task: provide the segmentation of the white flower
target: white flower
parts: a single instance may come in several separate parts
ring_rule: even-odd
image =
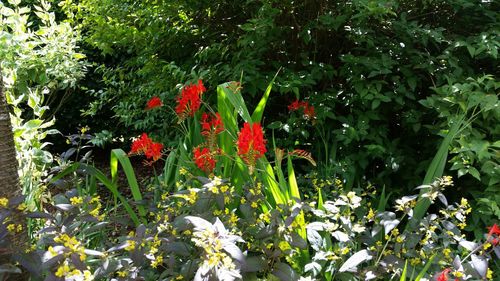
[[[187,216],[186,220],[190,222],[194,227],[193,237],[192,240],[196,245],[204,250],[205,254],[202,258],[203,261],[196,273],[195,280],[211,280],[214,276],[216,280],[231,281],[242,278],[239,271],[239,267],[244,261],[244,257],[242,252],[235,243],[244,241],[240,236],[232,234],[226,229],[221,221],[217,217],[214,225],[204,219],[192,216]]]

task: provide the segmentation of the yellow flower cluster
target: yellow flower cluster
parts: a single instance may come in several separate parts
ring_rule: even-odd
[[[9,203],[9,200],[7,198],[3,197],[1,197],[0,200],[0,207],[7,208]]]
[[[103,214],[100,215],[100,211],[102,207],[101,201],[100,200],[100,196],[95,196],[97,197],[93,197],[89,202],[90,205],[95,204],[95,207],[88,213],[92,216],[96,218],[100,221],[101,221],[104,219],[105,215]]]
[[[79,196],[73,196],[75,197],[71,197],[70,200],[71,205],[78,205],[83,203],[83,197]]]
[[[229,270],[235,269],[235,265],[232,260],[223,250],[222,244],[221,240],[217,237],[217,233],[210,229],[204,229],[206,230],[194,232],[192,240],[195,244],[197,246],[203,249],[205,253],[205,259],[204,263],[210,267],[223,267]]]
[[[74,237],[64,233],[64,234],[59,235],[54,238],[54,242],[58,243],[63,244],[64,247],[69,250],[69,252],[65,254],[68,256],[74,253],[78,254],[81,261],[84,261],[86,258],[85,249],[79,241]]]
[[[18,233],[22,232],[23,228],[24,227],[20,224],[10,224],[7,226],[7,230],[12,234]]]
[[[132,240],[127,240],[127,245],[124,249],[127,251],[131,251],[135,250],[136,246],[136,241]]]
[[[65,280],[72,279],[70,280],[75,280],[90,281],[94,279],[92,273],[88,270],[81,271],[68,264],[67,260],[58,267],[55,273],[55,276],[61,278],[65,278]]]

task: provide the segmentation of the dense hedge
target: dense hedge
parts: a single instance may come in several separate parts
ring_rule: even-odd
[[[105,128],[117,135],[132,136],[142,131],[152,132],[171,144],[177,136],[173,112],[143,112],[146,101],[154,95],[160,96],[166,104],[172,104],[181,82],[203,78],[209,89],[224,81],[242,79],[243,93],[255,97],[254,103],[274,76],[279,70],[266,113],[267,134],[274,133],[280,146],[300,146],[311,151],[320,164],[320,172],[326,175],[336,174],[347,181],[347,186],[356,185],[365,180],[378,184],[408,188],[419,184],[444,135],[453,123],[465,118],[466,122],[450,147],[448,174],[460,177],[456,189],[475,198],[486,220],[500,216],[499,182],[500,114],[498,103],[498,56],[499,4],[494,1],[400,1],[388,0],[318,1],[193,1],[185,0],[167,1],[81,0],[77,6],[66,1],[60,3],[69,20],[78,25],[84,36],[83,48],[94,65],[87,82],[89,95],[83,98],[92,104],[84,109],[87,120],[108,120],[89,125],[95,129]],[[306,100],[316,108],[316,122],[302,122],[299,116],[290,116],[286,105],[297,99]],[[67,119],[67,112],[61,111],[60,124],[73,124]],[[71,110],[86,103],[74,100]],[[461,190],[465,184],[477,187],[472,190]]]

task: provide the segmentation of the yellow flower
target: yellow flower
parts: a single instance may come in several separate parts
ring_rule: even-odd
[[[7,208],[8,206],[9,200],[7,198],[3,197],[1,197],[0,200],[0,207]]]
[[[281,251],[285,251],[291,249],[290,244],[285,241],[280,241],[278,245],[278,246]]]
[[[71,205],[75,205],[82,204],[83,202],[83,198],[78,196],[77,196],[70,198]]]
[[[440,185],[443,186],[452,186],[453,184],[453,180],[451,176],[444,176],[444,177],[440,179]]]
[[[487,270],[486,277],[488,280],[492,280],[493,278],[493,272],[489,267]]]
[[[252,208],[257,208],[258,206],[257,202],[252,202],[251,205]]]
[[[127,277],[128,272],[126,271],[128,270],[124,270],[122,271],[118,271],[117,274],[118,276],[123,278],[126,277]]]
[[[375,214],[372,208],[370,208],[368,213],[366,217],[368,220],[372,220],[375,216]]]
[[[413,267],[414,266],[421,264],[421,259],[419,258],[414,258],[410,259],[410,263]]]
[[[399,236],[396,238],[396,242],[399,243],[403,243],[404,242],[404,238],[401,236]]]
[[[223,185],[220,187],[220,191],[224,193],[230,188],[226,185]]]
[[[467,208],[469,205],[468,200],[465,198],[461,198],[461,200],[460,207],[465,208]]]
[[[449,257],[451,253],[451,250],[447,248],[443,250],[443,254],[447,257]]]
[[[126,251],[133,251],[135,249],[136,245],[136,241],[132,240],[127,240],[127,246],[125,248]]]
[[[231,215],[229,219],[229,223],[233,225],[237,225],[236,224],[239,219],[238,216],[233,213],[231,213]]]
[[[7,226],[7,230],[12,233],[14,233],[16,228],[16,225],[14,224],[10,224]]]
[[[163,263],[163,256],[159,255],[161,256],[157,256],[153,262],[152,260],[151,267],[153,268],[157,268],[158,266],[159,265]]]
[[[17,208],[17,210],[22,211],[26,210],[27,208],[27,206],[24,202],[20,204]]]
[[[345,254],[349,253],[350,249],[347,247],[345,247],[341,249],[341,254],[343,255],[347,255]]]
[[[70,271],[71,270],[68,264],[67,265],[66,263],[60,266],[59,266],[55,274],[58,277],[63,277],[67,275]]]

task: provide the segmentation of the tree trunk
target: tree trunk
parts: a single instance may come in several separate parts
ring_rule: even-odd
[[[17,195],[20,195],[21,191],[18,173],[18,163],[16,157],[16,152],[8,106],[5,95],[3,91],[2,73],[0,67],[0,197],[11,198]],[[11,262],[12,254],[19,254],[24,253],[26,242],[28,241],[25,218],[17,213],[12,213],[10,217],[12,223],[23,225],[23,231],[12,237],[10,236],[8,249],[2,249],[5,253],[0,256],[0,266]],[[29,280],[29,273],[24,271],[20,274],[10,274],[8,273],[0,274],[4,280]]]
[[[3,91],[3,84],[1,74],[0,76],[0,197],[4,197],[9,198],[19,194],[21,189],[20,190],[18,171],[18,165],[16,157],[16,153],[11,123],[8,106]]]

